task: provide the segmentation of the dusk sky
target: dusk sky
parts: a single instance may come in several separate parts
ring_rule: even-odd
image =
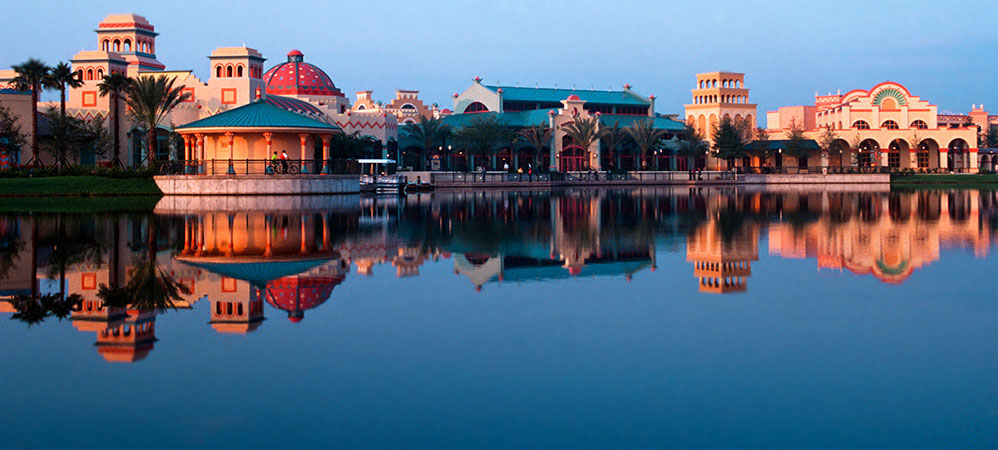
[[[809,2],[805,1],[619,2],[574,1],[448,2],[353,1],[347,2],[275,1],[120,1],[74,2],[47,0],[19,1],[0,1],[0,65],[5,68],[34,56],[50,64],[69,59],[78,51],[97,49],[95,26],[109,13],[134,13],[145,16],[157,29],[157,58],[171,69],[191,69],[202,79],[209,78],[207,56],[215,47],[246,45],[264,53],[267,68],[283,60],[290,49],[302,50],[306,61],[323,68],[353,101],[355,91],[373,89],[376,100],[390,101],[395,89],[418,89],[425,102],[452,107],[452,93],[464,90],[476,75],[490,83],[605,89],[630,83],[638,94],[656,94],[658,113],[682,113],[697,72],[722,70],[746,73],[746,84],[761,113],[782,105],[813,104],[813,94],[867,88],[886,80],[899,82],[943,111],[966,111],[976,102],[998,112],[995,50],[998,39],[989,22],[998,11],[995,1],[863,1]]]

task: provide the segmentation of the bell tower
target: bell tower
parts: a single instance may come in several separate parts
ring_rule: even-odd
[[[111,14],[99,23],[97,31],[98,49],[105,52],[118,53],[128,64],[128,76],[135,76],[140,72],[165,70],[165,66],[157,60],[155,52],[156,46],[155,39],[158,34],[154,31],[154,27],[143,17],[135,14]]]

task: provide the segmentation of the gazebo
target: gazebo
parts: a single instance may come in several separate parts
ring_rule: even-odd
[[[299,163],[302,173],[330,173],[330,140],[334,133],[342,132],[341,127],[286,110],[260,97],[249,104],[180,126],[175,129],[184,139],[185,160],[194,163],[188,165],[188,173],[211,174],[219,173],[215,161],[227,161],[224,173],[229,175],[266,173],[273,155],[287,151],[289,163]],[[315,161],[311,171],[308,165],[308,161]],[[245,166],[237,168],[240,163]]]

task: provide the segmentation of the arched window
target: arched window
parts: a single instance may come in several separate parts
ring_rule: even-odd
[[[120,52],[121,50],[121,44],[119,40],[117,39],[116,38],[113,42],[112,47],[113,51],[116,52]]]
[[[236,76],[239,77],[243,77],[243,67],[242,65],[238,65],[236,69]]]
[[[233,68],[231,65],[226,67],[226,77],[232,77],[233,75]]]
[[[105,39],[104,39],[101,44],[101,50],[104,51],[108,51],[109,49],[109,40]]]
[[[131,50],[131,40],[129,39],[125,39],[123,42],[123,46],[124,52],[130,52]]]
[[[362,110],[366,109],[364,105],[362,104],[358,105],[357,108],[358,110]]]
[[[87,69],[86,76],[86,80],[93,80],[94,78],[94,74],[93,69]]]
[[[911,123],[910,127],[912,128],[919,129],[928,129],[928,126],[926,122],[922,120],[916,120]]]
[[[891,130],[895,130],[899,129],[899,125],[895,121],[891,120],[887,120],[882,123],[881,128],[889,129]]]
[[[84,75],[84,73],[82,69],[79,69],[77,72],[77,79],[82,81],[85,80]]]
[[[474,113],[489,112],[488,108],[480,102],[472,102],[464,111],[464,113]]]
[[[222,78],[222,67],[223,66],[220,65],[216,66],[216,77],[220,78],[221,76]]]
[[[96,79],[99,80],[103,80],[104,76],[104,74],[103,69],[98,69],[97,72]]]
[[[853,123],[852,128],[863,130],[869,130],[870,128],[870,124],[863,120],[857,120],[857,121]]]
[[[416,107],[414,105],[407,103],[400,107],[401,110],[404,110],[412,112],[416,111]]]

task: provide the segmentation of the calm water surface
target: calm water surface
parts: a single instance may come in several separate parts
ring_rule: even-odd
[[[998,444],[998,297],[995,293],[998,196],[994,191],[805,192],[664,189],[437,193],[398,200],[358,198],[313,199],[300,205],[279,202],[165,201],[149,214],[34,214],[0,216],[0,381],[0,433],[4,448],[338,447],[347,448],[995,448]]]

